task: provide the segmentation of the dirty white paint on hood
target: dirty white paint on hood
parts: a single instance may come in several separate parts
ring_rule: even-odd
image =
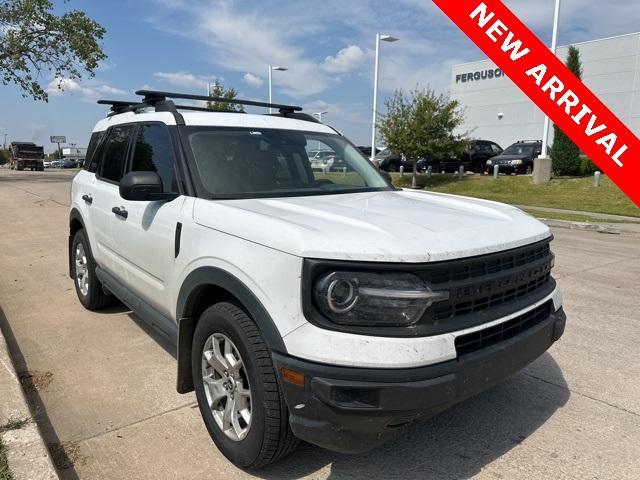
[[[418,191],[398,191],[265,199],[221,200],[198,199],[194,204],[193,218],[198,224],[297,256],[311,258],[387,262],[426,262],[473,256],[513,248],[542,240],[550,235],[548,227],[520,210],[504,204],[456,196]]]

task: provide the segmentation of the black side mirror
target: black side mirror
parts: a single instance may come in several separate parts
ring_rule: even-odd
[[[147,201],[170,200],[176,198],[177,194],[164,193],[161,177],[156,172],[146,171],[134,171],[126,174],[119,182],[119,192],[121,197],[126,200],[135,201]]]

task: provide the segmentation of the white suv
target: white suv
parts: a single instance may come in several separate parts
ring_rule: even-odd
[[[481,200],[394,188],[345,137],[292,107],[272,104],[280,113],[267,115],[203,111],[197,108],[176,106],[172,99],[207,99],[199,96],[142,91],[143,101],[110,103],[113,112],[95,125],[84,169],[73,179],[68,264],[81,303],[89,309],[98,309],[115,296],[177,344],[177,390],[183,394],[195,390],[201,413],[213,441],[229,460],[241,467],[262,467],[293,450],[298,438],[339,452],[364,452],[396,435],[403,426],[428,417],[491,386],[543,354],[563,333],[566,319],[551,271],[554,260],[548,227],[514,207]],[[349,167],[342,173],[313,172],[305,147],[335,151]]]

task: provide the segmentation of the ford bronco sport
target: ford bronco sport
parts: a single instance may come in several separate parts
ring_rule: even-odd
[[[341,134],[291,106],[242,101],[246,105],[274,107],[279,113],[265,115],[208,111],[197,107],[176,105],[175,99],[201,100],[209,97],[139,90],[142,99],[130,102],[100,101],[113,111],[94,128],[84,169],[73,179],[69,231],[69,272],[82,305],[94,311],[116,297],[177,344],[177,390],[183,394],[194,390],[203,419],[215,444],[230,461],[241,467],[260,467],[284,457],[301,439],[338,452],[362,453],[396,436],[403,427],[435,414],[491,386],[533,361],[563,335],[565,323],[561,297],[551,273],[554,261],[549,228],[514,207],[476,199],[396,188]],[[335,152],[348,166],[339,173],[313,172],[306,146]]]

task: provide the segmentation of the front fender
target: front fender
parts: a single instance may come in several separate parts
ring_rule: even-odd
[[[191,369],[191,359],[192,341],[197,319],[192,317],[198,290],[203,287],[208,286],[218,287],[227,291],[235,298],[253,319],[257,325],[265,341],[271,350],[286,354],[286,349],[282,338],[275,323],[267,311],[259,300],[244,283],[231,274],[219,268],[207,266],[198,268],[190,273],[181,286],[177,301],[176,314],[178,321],[178,350],[177,354],[178,366],[177,391],[181,393],[187,393],[193,390],[193,381]]]

